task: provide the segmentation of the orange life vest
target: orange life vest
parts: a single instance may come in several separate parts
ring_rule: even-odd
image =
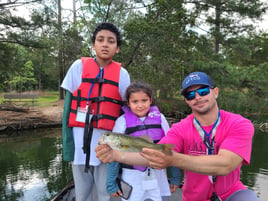
[[[119,78],[120,74],[121,64],[113,61],[105,67],[104,66],[102,75],[100,75],[100,69],[97,63],[93,58],[83,57],[82,60],[83,69],[82,72],[82,80],[81,84],[77,90],[73,94],[70,113],[68,126],[73,127],[85,127],[85,123],[76,121],[77,111],[78,107],[86,108],[87,102],[89,107],[90,112],[93,116],[92,119],[93,127],[96,128],[108,130],[112,130],[116,119],[120,114],[120,109],[123,104],[119,90]]]

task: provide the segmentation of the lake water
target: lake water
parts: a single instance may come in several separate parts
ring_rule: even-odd
[[[72,177],[70,164],[62,161],[61,129],[54,129],[47,129],[26,131],[18,133],[18,135],[6,138],[0,138],[0,200],[7,201],[44,201],[48,200],[59,191],[68,183],[72,180]]]
[[[70,164],[62,161],[61,128],[54,128],[52,129],[47,129],[26,131],[20,132],[9,137],[0,137],[0,200],[7,201],[47,201],[72,180],[72,176]],[[241,176],[242,182],[248,187],[256,192],[261,201],[268,201],[268,131],[256,129],[255,136],[254,135],[252,156],[250,166],[243,166]]]

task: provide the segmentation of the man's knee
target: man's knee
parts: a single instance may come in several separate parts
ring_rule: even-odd
[[[225,201],[246,201],[244,200],[251,201],[260,201],[260,200],[257,196],[252,190],[246,189],[244,190],[240,190],[235,192],[226,199]]]

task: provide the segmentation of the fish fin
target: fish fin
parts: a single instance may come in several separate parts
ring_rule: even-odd
[[[174,144],[162,144],[163,146],[163,152],[167,155],[172,155],[172,151],[175,146]]]
[[[126,150],[130,147],[127,145],[120,145],[121,147],[121,149]]]

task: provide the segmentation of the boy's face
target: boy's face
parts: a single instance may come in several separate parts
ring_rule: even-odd
[[[93,44],[93,48],[96,53],[97,60],[98,59],[104,61],[112,60],[115,54],[119,52],[119,48],[117,45],[117,40],[116,35],[112,32],[108,30],[102,30],[98,32],[96,36],[95,43]]]

